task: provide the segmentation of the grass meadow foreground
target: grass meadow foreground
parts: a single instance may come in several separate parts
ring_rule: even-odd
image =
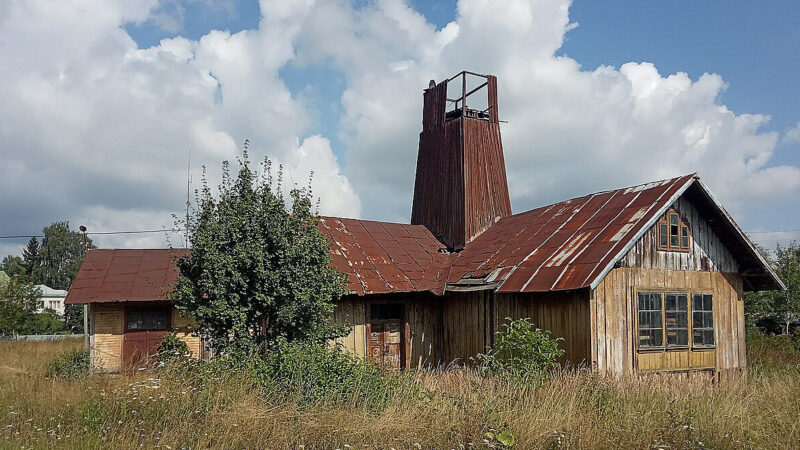
[[[563,371],[538,388],[481,377],[474,371],[461,368],[397,376],[390,394],[378,402],[338,395],[338,401],[312,401],[277,390],[263,389],[238,370],[202,370],[178,368],[113,376],[89,375],[70,380],[47,376],[49,363],[58,355],[81,346],[82,342],[0,342],[0,447],[9,448],[361,448],[502,448],[510,444],[517,448],[797,448],[800,443],[800,352],[790,345],[773,345],[765,337],[750,346],[748,381],[719,389],[698,383],[661,380],[613,381],[582,372]]]

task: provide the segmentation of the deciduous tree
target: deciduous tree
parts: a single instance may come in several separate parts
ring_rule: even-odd
[[[345,293],[345,278],[331,264],[328,239],[317,230],[318,217],[314,211],[310,188],[291,190],[288,205],[281,194],[281,176],[279,170],[277,183],[273,183],[269,161],[265,162],[261,178],[250,169],[246,148],[236,176],[231,178],[228,162],[223,163],[223,176],[217,199],[213,196],[204,179],[203,187],[197,198],[198,208],[185,225],[190,232],[191,254],[177,261],[180,274],[173,298],[177,306],[194,316],[203,332],[210,337],[213,346],[223,352],[253,351],[260,346],[272,347],[278,342],[330,337],[343,331],[331,325],[334,300]]]

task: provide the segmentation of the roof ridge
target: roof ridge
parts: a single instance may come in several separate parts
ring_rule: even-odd
[[[513,214],[510,217],[516,216],[544,208],[551,207],[558,204],[577,200],[586,197],[590,197],[608,193],[617,192],[657,183],[673,182],[677,180],[691,176],[695,177],[699,177],[698,172],[693,172],[684,175],[641,183],[634,185],[612,189],[609,189],[586,194],[566,199],[549,204],[540,206],[524,211]]]

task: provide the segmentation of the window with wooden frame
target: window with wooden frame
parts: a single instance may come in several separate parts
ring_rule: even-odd
[[[658,249],[668,251],[690,251],[690,235],[688,225],[684,222],[676,211],[670,209],[658,223]]]
[[[638,349],[644,351],[686,349],[707,349],[714,348],[713,299],[712,294],[700,293],[641,291],[637,293],[637,319]]]
[[[702,347],[709,348],[715,346],[713,323],[713,298],[711,294],[692,294],[692,338],[693,346],[698,348]]]

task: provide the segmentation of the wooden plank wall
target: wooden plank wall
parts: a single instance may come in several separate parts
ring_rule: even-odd
[[[615,375],[632,374],[637,367],[634,288],[667,290],[672,289],[685,289],[695,292],[708,292],[714,294],[715,356],[715,367],[724,375],[730,371],[738,373],[746,366],[744,331],[744,315],[741,277],[736,274],[682,270],[671,270],[623,267],[612,270],[594,291],[591,300],[591,328],[592,332],[591,351],[593,364],[600,372]],[[647,369],[657,369],[652,362],[648,360]],[[676,367],[663,367],[668,370]]]
[[[341,345],[348,351],[359,357],[366,357],[366,333],[365,329],[366,319],[366,305],[364,297],[360,297],[354,295],[343,298],[336,303],[334,311],[334,323],[347,325],[351,328],[349,334],[342,338],[337,339],[336,342]]]
[[[351,332],[345,337],[337,340],[345,349],[360,357],[366,357],[366,327],[369,302],[401,302],[406,304],[406,317],[410,333],[407,343],[409,347],[411,368],[416,368],[452,364],[472,364],[474,356],[485,351],[493,342],[495,331],[499,330],[507,317],[515,318],[530,317],[537,327],[550,330],[553,336],[565,338],[561,345],[566,351],[563,361],[578,365],[590,358],[589,312],[588,289],[583,291],[531,294],[497,295],[490,291],[462,292],[448,292],[443,298],[423,293],[401,294],[363,297],[348,296],[337,303],[334,313],[335,322],[351,326]]]
[[[538,328],[549,330],[554,337],[559,337],[565,339],[560,345],[566,352],[561,362],[567,362],[576,367],[587,363],[590,358],[590,323],[589,294],[588,290],[540,293],[497,294],[495,302],[494,329],[500,330],[507,317],[514,319],[529,317]]]
[[[739,271],[738,265],[731,254],[702,218],[696,208],[688,201],[681,197],[672,206],[689,227],[691,235],[691,248],[690,252],[664,251],[657,249],[658,235],[658,225],[651,227],[621,261],[621,265],[625,267],[635,267],[680,270],[715,271],[729,273],[735,273]]]

